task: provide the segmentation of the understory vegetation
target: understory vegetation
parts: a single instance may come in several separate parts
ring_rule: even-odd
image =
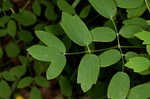
[[[150,54],[150,0],[0,0],[0,99],[149,99],[150,97]]]

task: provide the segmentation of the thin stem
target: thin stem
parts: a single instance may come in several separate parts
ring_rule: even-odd
[[[24,9],[30,4],[31,0],[28,0],[24,6],[23,5],[23,9]]]
[[[124,71],[124,67],[125,61],[124,60],[124,56],[120,43],[119,33],[115,22],[112,16],[111,20],[114,26],[116,33],[118,45],[118,49],[120,50],[122,61],[122,71]]]
[[[148,4],[148,2],[149,1],[145,0],[145,3],[147,8],[150,14],[150,8]]]
[[[107,50],[114,48],[118,48],[118,44],[117,46],[114,46],[107,48],[96,50],[91,50],[91,53],[101,52]],[[88,53],[88,51],[83,51],[79,52],[75,52],[69,53],[65,53],[65,55],[76,55]],[[145,47],[137,46],[119,46],[123,49],[124,48],[143,48]]]
[[[80,0],[75,0],[72,5],[73,8],[77,8],[75,7],[79,4]]]
[[[87,44],[88,53],[90,54],[91,52],[90,48]]]
[[[13,8],[10,8],[11,11],[14,15],[15,12]]]

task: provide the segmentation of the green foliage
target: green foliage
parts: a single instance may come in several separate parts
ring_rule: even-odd
[[[42,15],[41,14],[41,6],[39,2],[37,1],[35,1],[32,6],[33,12],[38,16]]]
[[[150,65],[150,60],[144,57],[141,57],[137,56],[129,59],[129,61],[124,65],[127,66],[129,68],[133,69],[135,73],[136,72],[141,72],[146,70],[149,69]]]
[[[15,99],[18,94],[24,98],[37,99],[44,99],[48,95],[48,98],[55,98],[80,99],[88,97],[92,99],[146,99],[150,98],[149,92],[150,88],[149,80],[150,70],[150,22],[149,18],[150,10],[150,0],[27,0],[23,1],[11,0],[0,0],[0,99],[11,99],[13,96]],[[28,97],[24,97],[27,93]],[[55,96],[49,96],[55,94]]]
[[[103,16],[110,19],[116,15],[117,11],[116,5],[114,1],[112,0],[88,0],[98,13]]]
[[[37,20],[36,16],[31,12],[26,10],[20,10],[20,12],[16,14],[13,14],[12,16],[16,21],[17,19],[18,23],[24,26],[29,26],[35,24]]]
[[[120,30],[119,32],[122,37],[127,38],[134,38],[134,34],[138,33],[136,32],[141,32],[142,30],[142,28],[136,25],[124,25]]]
[[[17,87],[20,88],[24,88],[30,86],[31,82],[32,84],[33,79],[30,77],[26,77],[22,79],[19,81],[19,83]]]
[[[146,83],[144,84],[138,85],[132,88],[131,89],[129,93],[128,99],[142,99],[140,98],[145,99],[146,99],[150,97],[150,94],[148,93],[150,89],[150,83]]]
[[[87,27],[84,23],[79,17],[80,16],[75,15],[73,16],[64,12],[63,11],[62,16],[61,25],[65,32],[71,40],[72,40],[76,43],[81,46],[88,46],[92,41],[92,37],[90,32]]]
[[[82,90],[85,92],[89,90],[92,86],[94,83],[95,85],[98,78],[100,66],[99,64],[100,64],[99,60],[97,56],[92,54],[88,54],[84,56],[83,57],[79,65],[78,72],[78,76],[77,81],[81,86]],[[86,78],[88,79],[85,79]]]
[[[17,66],[13,67],[10,71],[11,74],[17,78],[19,78],[23,76],[26,72],[26,68],[23,64],[23,66]]]
[[[36,76],[34,79],[37,85],[41,87],[49,87],[49,83],[44,77],[40,76]]]
[[[66,12],[71,14],[75,14],[75,11],[73,7],[65,0],[58,0],[57,3],[58,6],[61,11]]]
[[[11,20],[8,22],[7,31],[8,29],[8,34],[13,37],[16,35],[16,29],[17,29],[15,21]]]
[[[144,31],[140,32],[136,34],[134,35],[145,42],[142,43],[144,44],[150,44],[150,38],[149,40],[150,32],[148,31]]]
[[[3,80],[1,80],[0,83],[0,96],[1,98],[5,98],[5,99],[9,98],[11,94],[11,90],[7,82]]]
[[[6,53],[7,53],[8,57],[15,57],[19,55],[20,51],[20,50],[17,44],[13,43],[8,43],[5,49]]]
[[[93,41],[98,42],[111,42],[115,40],[116,36],[115,30],[114,32],[112,29],[111,29],[107,27],[97,27],[93,29],[92,28],[91,34],[92,32],[93,40]]]
[[[61,50],[59,51],[65,53],[66,51],[65,45],[55,36],[51,33],[43,31],[37,31],[35,32],[38,38],[45,44],[49,47],[53,47],[59,50]],[[54,45],[54,43],[55,43],[55,44]]]
[[[69,80],[68,81],[67,77],[61,76],[59,80],[59,84],[61,89],[62,94],[65,96],[71,97],[72,95],[72,87]]]
[[[39,89],[35,87],[32,87],[30,94],[30,99],[42,99],[42,97],[41,97]]]
[[[89,5],[90,6],[85,6],[81,11],[79,16],[84,19],[85,18],[88,16],[91,10],[91,6]]]
[[[121,55],[119,51],[115,49],[110,49],[112,50],[108,50],[100,54],[99,57],[101,67],[105,67],[110,66],[116,63],[121,59]]]
[[[108,97],[108,98],[115,99],[126,99],[126,97],[127,97],[130,86],[130,80],[127,74],[122,72],[119,72],[115,74],[112,78],[108,87],[108,95],[107,93]]]
[[[115,0],[117,4],[120,8],[136,8],[142,5],[143,4],[143,0],[124,0],[126,1],[120,0]]]

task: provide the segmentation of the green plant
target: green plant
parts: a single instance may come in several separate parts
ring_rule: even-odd
[[[74,0],[71,1],[67,0],[28,0],[23,7],[18,10],[14,10],[13,3],[8,0],[2,0],[0,13],[2,17],[0,17],[0,36],[2,39],[2,47],[0,47],[0,57],[2,60],[10,58],[12,61],[4,63],[3,61],[0,61],[3,65],[0,68],[2,68],[0,74],[0,97],[6,99],[10,98],[19,89],[30,89],[30,99],[41,98],[40,92],[41,92],[40,88],[46,88],[50,87],[49,81],[53,81],[54,78],[59,86],[62,95],[70,99],[75,98],[82,98],[82,96],[89,96],[93,99],[103,99],[107,98],[114,99],[146,99],[150,98],[149,92],[150,88],[150,85],[148,77],[150,74],[150,28],[149,14],[150,12],[150,0]],[[32,10],[26,10],[31,3]],[[8,68],[10,64],[16,65],[13,67]],[[5,40],[9,43],[4,44]],[[72,95],[76,93],[76,97]],[[86,5],[83,7],[80,5]],[[5,54],[3,50],[7,53]]]

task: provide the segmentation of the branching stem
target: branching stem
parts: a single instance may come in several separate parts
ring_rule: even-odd
[[[100,52],[114,48],[118,48],[118,44],[117,46],[115,46],[107,48],[96,50],[90,50],[92,54],[93,53]],[[65,55],[76,55],[88,53],[88,51],[83,51],[79,52],[75,52],[69,53],[65,53]],[[123,49],[124,48],[143,48],[145,47],[137,46],[121,46],[119,47]]]
[[[121,47],[119,35],[119,31],[118,30],[115,22],[112,16],[111,20],[114,26],[116,33],[118,45],[118,49],[120,50],[122,61],[122,71],[124,71],[124,63],[125,65],[124,55]]]

